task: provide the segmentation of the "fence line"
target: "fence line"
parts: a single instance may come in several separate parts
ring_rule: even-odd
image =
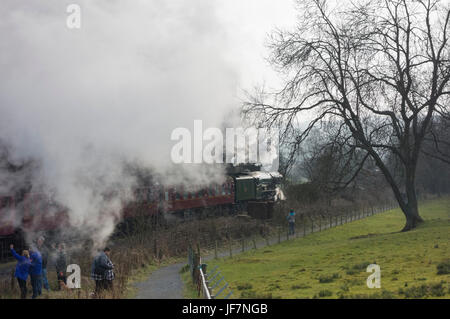
[[[261,241],[256,242],[255,235],[248,237],[243,236],[239,239],[235,240],[233,245],[230,235],[225,243],[217,240],[210,242],[203,242],[201,247],[213,251],[213,258],[226,257],[227,255],[231,257],[236,254],[246,251],[268,246],[288,240],[305,236],[316,232],[325,230],[378,214],[398,207],[397,202],[388,202],[378,207],[371,206],[369,207],[364,207],[359,211],[351,211],[350,213],[334,215],[319,215],[319,218],[311,218],[314,216],[306,215],[300,218],[301,222],[296,223],[294,234],[290,234],[287,226],[287,222],[282,226],[275,226],[275,233],[270,236],[262,236]]]

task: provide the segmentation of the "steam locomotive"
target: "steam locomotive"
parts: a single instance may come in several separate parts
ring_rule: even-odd
[[[165,221],[190,218],[212,216],[224,214],[233,214],[245,211],[251,216],[258,218],[271,218],[274,204],[281,199],[279,191],[282,177],[278,172],[262,172],[259,165],[247,164],[246,165],[232,166],[227,167],[227,176],[224,183],[205,186],[195,185],[189,186],[171,186],[155,185],[136,188],[132,190],[133,194],[131,201],[124,203],[122,215],[125,222],[134,218],[139,214],[151,219],[155,224]],[[12,195],[0,194],[0,260],[9,252],[7,248],[11,241],[23,241],[23,233],[31,232],[50,233],[69,225],[67,210],[56,203],[48,194],[40,193],[27,193],[19,198]]]

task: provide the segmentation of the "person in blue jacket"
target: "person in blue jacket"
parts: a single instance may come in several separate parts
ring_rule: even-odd
[[[295,235],[295,217],[296,213],[295,213],[294,209],[291,209],[287,217],[288,222],[289,226],[289,235]]]
[[[42,257],[39,251],[35,247],[30,250],[31,265],[30,270],[31,281],[33,293],[32,296],[33,300],[42,294]]]
[[[14,245],[11,243],[10,248],[11,252],[18,262],[17,263],[15,271],[15,276],[17,279],[21,293],[21,299],[26,299],[27,291],[26,282],[28,278],[31,262],[29,253],[27,250],[23,250],[21,255],[17,254],[14,249]]]

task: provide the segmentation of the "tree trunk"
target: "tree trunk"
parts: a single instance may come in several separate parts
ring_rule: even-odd
[[[420,217],[418,209],[418,204],[415,186],[415,181],[414,174],[408,174],[407,172],[406,183],[405,187],[406,189],[407,202],[405,207],[403,205],[402,210],[405,215],[406,219],[406,223],[402,231],[403,232],[408,231],[415,228],[419,224],[423,222],[423,219]]]
[[[406,219],[406,223],[402,231],[403,232],[411,230],[417,227],[417,225],[423,222],[423,220],[418,213],[417,205],[416,203],[416,207],[411,207],[411,206],[408,202],[408,207],[405,213],[404,209],[403,212],[405,215]]]
[[[406,175],[405,183],[406,193],[406,197],[402,194],[399,186],[381,159],[377,154],[373,152],[372,155],[375,160],[377,165],[381,170],[387,181],[391,187],[394,193],[394,195],[401,209],[404,214],[406,219],[406,223],[402,231],[408,231],[415,228],[420,223],[424,221],[420,216],[418,210],[418,204],[416,195],[415,184],[415,167],[416,166],[412,165],[405,167]]]

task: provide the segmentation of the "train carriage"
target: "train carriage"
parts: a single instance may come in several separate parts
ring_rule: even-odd
[[[164,186],[159,184],[135,188],[128,194],[119,194],[115,191],[105,197],[126,199],[122,206],[122,215],[124,222],[120,224],[118,230],[125,229],[133,230],[127,226],[137,223],[128,223],[128,221],[135,221],[142,222],[137,217],[144,217],[146,224],[149,220],[153,225],[164,224],[174,218],[199,217],[219,215],[246,211],[252,216],[258,218],[271,218],[274,204],[277,200],[275,194],[282,177],[278,172],[268,173],[234,167],[233,172],[229,172],[225,182],[220,184],[182,186],[178,185]],[[6,249],[5,242],[24,242],[20,232],[41,233],[51,233],[69,226],[69,218],[67,210],[56,203],[47,193],[28,193],[18,199],[13,196],[0,196],[0,244],[3,256]],[[20,225],[19,229],[14,227]]]

